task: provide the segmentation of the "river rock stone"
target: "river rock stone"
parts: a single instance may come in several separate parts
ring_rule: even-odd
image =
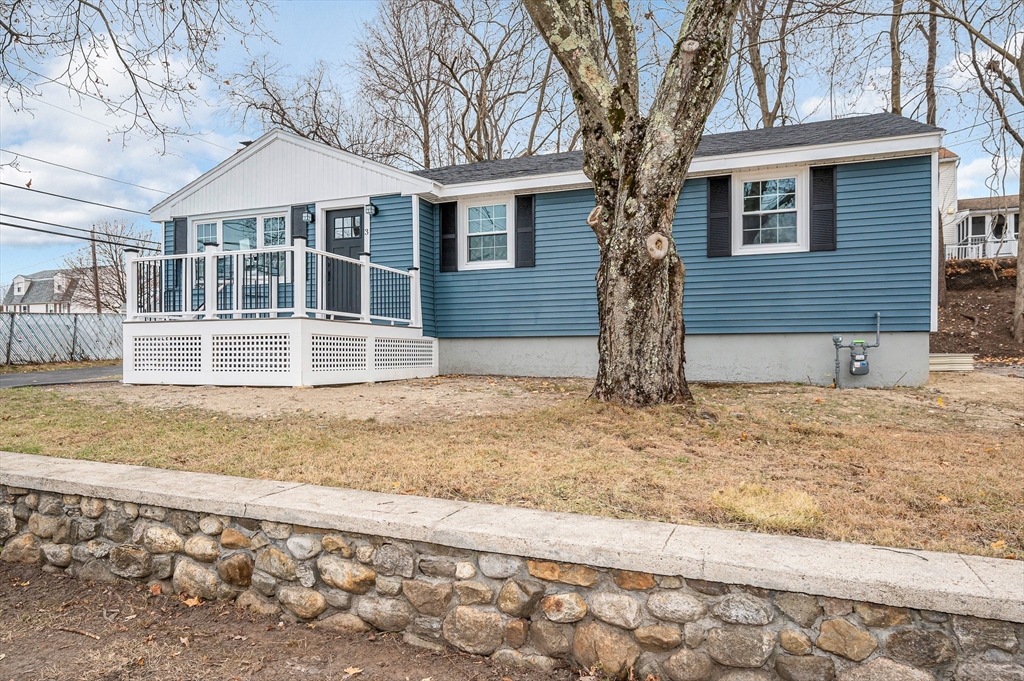
[[[956,671],[956,681],[1024,681],[1024,666],[1017,664],[1003,664],[977,661],[959,664]]]
[[[256,559],[255,568],[271,575],[279,579],[288,580],[294,580],[296,577],[296,562],[286,554],[275,547],[270,546],[258,552]]]
[[[220,537],[220,545],[227,549],[247,549],[251,547],[251,540],[240,532],[230,527],[222,530]]]
[[[895,659],[909,664],[916,667],[925,667],[941,665],[954,661],[956,657],[956,649],[951,639],[942,632],[937,630],[906,629],[891,634],[886,641],[886,651],[888,655]]]
[[[760,667],[766,662],[774,647],[775,639],[771,632],[756,629],[742,628],[714,628],[707,632],[706,648],[709,655],[719,663],[729,667],[756,668]]]
[[[598,622],[589,622],[577,627],[573,642],[573,656],[580,665],[585,668],[600,666],[604,674],[613,679],[625,679],[642,652],[630,635],[622,631]]]
[[[433,583],[421,580],[405,580],[402,585],[404,595],[418,612],[435,617],[440,617],[444,615],[451,600],[453,591],[451,583],[446,582]]]
[[[339,589],[329,588],[319,590],[323,593],[328,604],[332,607],[342,610],[348,609],[352,601],[352,595]]]
[[[400,578],[377,575],[375,582],[375,588],[378,595],[396,597],[401,593],[403,580]]]
[[[462,605],[484,604],[491,603],[494,597],[492,589],[486,584],[476,581],[464,581],[460,582],[456,582],[454,588]]]
[[[796,656],[780,655],[776,658],[775,665],[776,672],[783,681],[831,681],[835,676],[835,667],[832,659],[824,656]]]
[[[365,594],[374,587],[377,577],[373,569],[359,563],[342,558],[335,554],[328,554],[320,557],[316,564],[322,580],[330,586],[355,594]]]
[[[122,510],[126,517],[132,520],[137,520],[139,513],[139,506],[132,502],[125,502],[121,507]]]
[[[102,525],[100,521],[80,518],[75,523],[77,530],[77,541],[81,542],[90,540],[98,536]]]
[[[515,617],[528,617],[533,613],[544,594],[544,586],[539,583],[529,580],[509,580],[502,588],[498,595],[497,605],[500,610]]]
[[[682,642],[682,635],[679,629],[675,627],[660,625],[653,625],[635,629],[634,635],[642,648],[651,652],[667,652],[679,646]]]
[[[305,560],[313,557],[320,553],[322,548],[321,541],[315,537],[307,535],[296,535],[289,538],[286,543],[288,550],[296,560]]]
[[[691,588],[696,591],[703,594],[713,596],[726,595],[730,590],[728,585],[720,583],[697,579],[685,579],[685,583]]]
[[[162,522],[166,516],[166,509],[155,506],[144,505],[139,507],[139,515],[146,519]]]
[[[929,673],[895,662],[886,658],[877,658],[867,663],[852,667],[838,674],[838,681],[934,681],[934,677]],[[973,677],[970,681],[982,681]]]
[[[111,548],[109,555],[110,569],[116,575],[127,578],[144,578],[151,574],[153,566],[151,554],[142,547],[131,544],[122,544]]]
[[[797,593],[781,593],[775,599],[775,605],[787,616],[796,623],[805,628],[811,628],[823,611],[816,597]]]
[[[35,510],[38,508],[39,500],[39,494],[35,492],[31,492],[24,497],[23,501],[30,509]]]
[[[78,571],[76,577],[84,581],[103,582],[112,582],[118,579],[110,570],[107,561],[93,558],[85,562]]]
[[[877,647],[877,640],[871,634],[860,629],[846,620],[842,619],[825,620],[820,626],[820,633],[815,643],[818,648],[847,658],[854,661],[861,661],[867,658]]]
[[[175,553],[181,551],[184,545],[184,541],[173,529],[157,526],[149,526],[145,531],[143,538],[143,544],[151,553],[158,554]]]
[[[647,607],[653,616],[662,620],[678,623],[684,623],[694,621],[701,618],[706,612],[706,607],[701,601],[694,597],[678,591],[667,591],[653,594],[648,598]]]
[[[101,539],[87,541],[86,548],[90,555],[96,558],[104,558],[109,555],[111,549],[113,548],[114,544],[113,544]]]
[[[457,606],[451,610],[444,619],[442,626],[442,633],[445,640],[452,645],[466,652],[481,655],[489,655],[495,652],[504,640],[504,628],[501,617],[498,613],[486,612],[463,606]]]
[[[153,568],[149,578],[152,580],[165,580],[171,578],[175,561],[175,556],[171,554],[161,554],[152,556],[152,564]]]
[[[31,533],[24,533],[9,540],[0,553],[0,560],[7,563],[36,564],[42,562],[43,556],[39,539]]]
[[[540,579],[568,584],[576,586],[590,587],[597,583],[598,575],[597,571],[586,566],[571,564],[563,564],[546,561],[527,560],[528,572],[533,576]]]
[[[527,639],[529,630],[529,621],[521,619],[508,621],[505,626],[505,643],[511,647],[518,649],[524,645]]]
[[[571,651],[574,630],[572,625],[558,624],[544,620],[537,620],[530,626],[530,641],[538,649],[547,655],[560,657],[568,655]]]
[[[49,563],[63,568],[69,566],[72,560],[72,549],[70,545],[62,544],[45,543],[41,545],[41,550],[45,558]]]
[[[471,562],[465,561],[461,561],[456,564],[455,578],[459,580],[471,580],[476,576],[477,572],[476,568]]]
[[[553,622],[568,623],[579,621],[587,615],[588,607],[584,599],[575,592],[547,596],[541,600],[541,607],[547,618]]]
[[[97,519],[102,515],[105,508],[105,502],[100,499],[87,497],[81,500],[79,506],[83,516],[92,519]]]
[[[349,613],[338,613],[325,618],[317,622],[317,627],[330,632],[353,634],[363,633],[371,630],[373,628],[357,616]]]
[[[277,597],[284,607],[301,619],[310,619],[314,618],[325,610],[327,606],[324,596],[314,589],[298,586],[287,586],[278,590]]]
[[[219,591],[219,583],[217,577],[212,571],[192,560],[185,558],[178,561],[174,571],[172,581],[175,592],[210,600],[217,598]]]
[[[663,670],[671,681],[705,681],[709,680],[714,669],[714,664],[708,655],[702,652],[684,649],[674,654],[662,664]]]
[[[287,523],[281,523],[265,520],[260,522],[260,530],[270,538],[277,540],[285,540],[292,534],[292,525]]]
[[[241,593],[236,600],[236,607],[247,610],[254,614],[267,616],[270,615],[277,615],[280,611],[280,607],[274,602],[265,597],[258,595],[254,590],[246,590]]]
[[[17,533],[17,522],[12,507],[3,505],[0,509],[0,542]]]
[[[778,634],[781,647],[786,651],[794,655],[807,655],[811,653],[813,648],[812,642],[809,636],[803,632],[795,629],[781,629]]]
[[[725,597],[712,608],[712,614],[725,622],[732,624],[755,625],[767,625],[773,618],[773,613],[769,605],[761,600],[743,593],[737,593]]]
[[[219,557],[220,549],[217,541],[206,536],[196,534],[189,538],[184,544],[183,548],[185,553],[189,556],[199,561],[208,563],[213,562]]]
[[[412,579],[415,569],[415,555],[409,548],[396,544],[384,544],[375,550],[373,556],[373,565],[377,573],[389,576],[399,576]]]
[[[224,524],[222,520],[216,516],[208,515],[199,519],[199,529],[206,535],[215,536],[220,535],[224,528]]]
[[[997,648],[1012,653],[1017,652],[1019,644],[1012,623],[964,616],[954,616],[952,624],[954,634],[965,652],[981,652],[989,648]]]
[[[869,627],[881,627],[885,628],[909,624],[912,622],[909,610],[902,608],[863,602],[859,602],[854,605],[854,610],[860,617],[863,623]]]
[[[500,554],[481,554],[478,559],[478,564],[481,572],[486,576],[493,579],[505,579],[516,575],[522,566],[523,562],[521,558]]]
[[[353,548],[342,535],[334,534],[328,534],[321,539],[321,543],[323,550],[329,553],[339,554],[342,558],[352,558],[354,554]]]
[[[436,557],[424,557],[419,562],[419,569],[421,573],[429,577],[442,578],[454,578],[456,573],[456,562],[448,558]]]
[[[831,618],[847,616],[853,612],[853,602],[848,600],[828,597],[823,597],[822,600],[823,611],[826,616]]]
[[[246,587],[250,586],[254,567],[253,559],[249,554],[240,552],[227,557],[219,561],[216,566],[217,572],[221,579],[230,584],[241,587]]]
[[[385,631],[400,631],[406,628],[413,619],[413,609],[404,600],[385,598],[367,597],[359,600],[357,606],[357,612],[360,617],[371,624],[377,629]]]
[[[355,558],[360,562],[364,564],[371,564],[375,550],[372,545],[360,545],[355,550]]]
[[[502,649],[495,652],[490,658],[495,664],[507,667],[514,667],[532,669],[536,671],[548,673],[554,671],[558,664],[556,660],[546,656],[522,653],[517,650]]]
[[[61,498],[53,494],[43,493],[39,497],[36,509],[41,514],[52,516],[59,516],[64,514],[64,506]]]
[[[28,530],[35,535],[44,539],[50,539],[56,534],[60,526],[67,519],[60,517],[48,516],[37,513],[33,513],[30,517],[28,523]]]
[[[251,577],[251,585],[260,593],[268,597],[273,596],[276,592],[277,584],[277,580],[269,574],[255,569]]]
[[[24,502],[19,502],[14,505],[13,512],[14,517],[19,520],[26,521],[26,522],[33,512]]]
[[[612,573],[615,584],[625,590],[644,590],[653,588],[657,585],[653,575],[647,573],[621,570],[617,570]]]
[[[310,562],[297,563],[296,570],[296,578],[301,585],[308,588],[313,588],[316,583],[316,578],[315,573]]]
[[[108,511],[103,518],[103,526],[102,535],[115,542],[125,542],[131,540],[133,533],[133,529],[131,523],[121,510]]]
[[[196,532],[199,528],[198,514],[185,511],[175,511],[168,512],[166,520],[177,532],[183,536],[188,536]]]
[[[642,618],[640,604],[634,599],[626,595],[610,592],[598,592],[591,596],[589,602],[589,610],[594,617],[607,623],[625,629],[635,629],[640,625]]]
[[[718,679],[718,681],[774,681],[774,677],[770,673],[763,670],[734,670],[727,672]]]

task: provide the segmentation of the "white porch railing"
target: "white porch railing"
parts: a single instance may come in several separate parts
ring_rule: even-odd
[[[206,252],[180,255],[141,257],[130,251],[127,258],[127,320],[171,320],[284,318],[293,316],[420,327],[422,323],[418,269],[404,271],[370,262],[368,253],[355,259],[306,248],[305,240],[296,238],[294,246],[224,252],[215,246],[207,246]]]
[[[973,259],[986,259],[1000,257],[1016,257],[1018,250],[1018,244],[1015,239],[997,240],[982,236],[977,236],[968,238],[955,245],[947,245],[945,251],[946,260]]]

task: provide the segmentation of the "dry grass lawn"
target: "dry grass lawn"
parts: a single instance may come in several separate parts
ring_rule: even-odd
[[[308,390],[89,385],[0,391],[0,449],[109,461],[620,517],[658,520],[994,556],[1024,556],[1024,379],[976,374],[933,374],[929,387],[841,391],[798,385],[696,385],[697,414],[676,408],[628,409],[588,401],[586,381],[458,377]]]

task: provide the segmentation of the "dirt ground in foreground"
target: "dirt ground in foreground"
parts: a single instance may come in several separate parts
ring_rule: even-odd
[[[935,353],[962,353],[975,354],[979,359],[1002,365],[1015,364],[1023,368],[1018,374],[1024,376],[1024,344],[1015,343],[1010,332],[1015,289],[1009,285],[998,288],[974,288],[963,290],[947,290],[947,305],[939,310],[939,331],[930,336],[930,352]]]
[[[244,681],[301,679],[335,681],[565,681],[574,677],[568,670],[545,674],[499,668],[484,659],[449,651],[442,653],[406,646],[396,634],[331,634],[307,625],[245,614],[230,604],[211,602],[189,608],[174,596],[152,594],[147,587],[121,581],[111,584],[92,584],[62,575],[48,574],[35,566],[16,566],[0,563],[0,681]]]
[[[568,397],[588,394],[593,382],[583,379],[542,379],[478,376],[446,376],[436,378],[315,388],[192,387],[172,386],[107,384],[61,388],[86,400],[102,403],[115,399],[125,404],[161,409],[194,408],[235,416],[254,418],[292,414],[309,414],[327,417],[392,422],[455,420],[467,417],[496,415],[554,406]]]

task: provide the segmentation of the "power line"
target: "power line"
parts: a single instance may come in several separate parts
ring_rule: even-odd
[[[20,157],[65,169],[103,179],[150,191],[168,195],[171,193],[161,190],[147,187],[129,182],[79,169],[49,161],[29,156],[23,153],[11,151],[6,149],[0,148],[0,152],[5,152]]]
[[[4,182],[0,182],[0,186],[4,186],[45,195],[79,202],[103,207],[126,212],[134,213],[139,215],[148,216],[148,213],[111,205],[86,200],[77,198],[48,192],[40,190]]]
[[[90,230],[31,218],[0,212],[0,216],[9,218],[22,220],[71,230],[91,234],[95,233],[95,230]],[[147,243],[160,246],[160,242],[140,237],[134,237],[122,235],[108,235],[106,236],[116,236],[116,238],[121,238],[142,243]]]
[[[81,236],[63,233],[6,222],[0,220],[0,225],[20,229],[54,235],[69,238],[98,243],[102,243],[125,248],[138,248],[139,250],[156,252],[160,249],[150,247],[146,247],[118,242],[92,237]]]

